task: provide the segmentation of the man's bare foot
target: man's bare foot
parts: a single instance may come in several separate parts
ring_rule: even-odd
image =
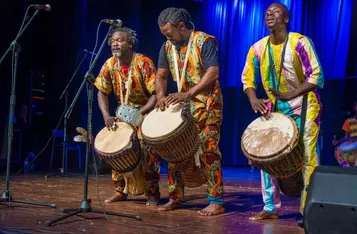
[[[148,198],[148,199],[146,203],[147,206],[157,206],[159,202],[160,199],[155,197],[152,197]]]
[[[125,196],[116,194],[111,197],[106,199],[105,202],[108,203],[123,201],[124,201],[128,198],[126,197],[128,196],[124,195]]]
[[[217,215],[221,214],[225,212],[225,209],[223,205],[213,204],[208,205],[205,209],[198,211],[199,215],[208,216],[213,215]]]
[[[264,211],[264,210],[262,211],[256,215],[254,216],[249,217],[249,220],[255,220],[272,219],[278,219],[278,213],[276,212],[272,212]]]
[[[182,206],[181,205],[179,202],[179,201],[174,200],[170,199],[168,203],[167,201],[167,203],[163,205],[158,208],[159,211],[168,211],[176,209]]]

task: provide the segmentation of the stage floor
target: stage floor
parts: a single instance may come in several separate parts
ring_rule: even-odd
[[[279,214],[279,220],[267,221],[249,221],[247,217],[262,210],[263,206],[260,190],[260,178],[258,170],[251,172],[247,169],[225,168],[223,172],[225,188],[226,213],[222,215],[203,217],[198,215],[197,211],[207,205],[205,185],[194,189],[186,189],[184,207],[177,210],[166,212],[160,212],[153,208],[145,207],[145,196],[129,197],[128,201],[109,204],[104,204],[104,199],[114,194],[110,175],[98,175],[98,184],[95,175],[89,175],[88,198],[92,198],[92,208],[142,216],[142,221],[136,221],[135,219],[119,217],[108,215],[109,221],[103,214],[85,213],[59,222],[55,227],[45,227],[45,221],[61,217],[61,208],[78,208],[83,197],[83,176],[51,177],[46,181],[43,174],[29,174],[13,177],[10,183],[11,187],[11,193],[14,199],[48,203],[55,203],[58,208],[54,208],[15,203],[11,203],[14,207],[10,209],[4,206],[0,206],[0,233],[220,233],[242,233],[257,234],[304,233],[303,229],[297,227],[297,220],[300,216],[298,212],[299,206],[299,199],[282,196],[282,208]],[[167,201],[167,174],[162,174],[160,183],[162,197],[161,204]],[[1,176],[1,192],[3,192],[5,177]],[[102,200],[102,205],[98,202]]]

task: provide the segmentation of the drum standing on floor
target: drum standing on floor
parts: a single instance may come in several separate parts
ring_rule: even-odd
[[[125,182],[125,186],[124,193],[136,196],[144,194],[145,190],[145,180],[143,170],[143,157],[142,152],[135,128],[124,122],[117,122],[115,129],[103,128],[97,135],[94,142],[94,148],[97,155],[107,163],[111,168],[119,173],[123,174]]]

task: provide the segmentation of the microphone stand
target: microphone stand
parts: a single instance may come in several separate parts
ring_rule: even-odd
[[[37,9],[33,15],[27,23],[22,30],[20,30],[15,39],[10,45],[8,49],[2,57],[0,63],[4,60],[5,57],[11,49],[13,51],[12,56],[12,78],[11,91],[9,112],[8,133],[8,143],[6,175],[5,184],[5,190],[2,194],[0,202],[9,202],[29,204],[42,206],[46,206],[54,208],[56,207],[56,204],[50,204],[35,202],[26,201],[18,200],[13,200],[10,193],[9,183],[10,177],[10,171],[12,151],[13,135],[13,125],[14,113],[16,102],[16,85],[17,73],[18,59],[21,48],[20,44],[17,41],[37,14],[40,12]],[[11,207],[9,204],[1,204],[3,205]]]
[[[322,155],[324,140],[324,129],[323,127],[326,121],[329,122],[338,118],[341,118],[342,116],[349,115],[349,112],[342,112],[340,113],[335,115],[331,117],[326,119],[327,120],[321,120],[320,123],[319,142],[320,140],[319,149],[320,155]]]
[[[109,29],[107,34],[103,41],[95,58],[89,69],[86,74],[80,87],[71,105],[65,115],[65,118],[68,118],[81,92],[85,85],[87,85],[88,95],[88,118],[87,122],[88,138],[86,144],[85,174],[84,184],[83,199],[81,203],[79,208],[66,208],[61,210],[62,213],[67,213],[67,214],[59,218],[50,221],[46,221],[45,224],[47,227],[52,225],[57,222],[63,220],[80,213],[87,213],[92,212],[96,213],[113,215],[122,217],[133,218],[137,220],[141,220],[141,217],[136,215],[132,215],[114,212],[104,211],[100,210],[92,209],[90,204],[91,200],[87,198],[88,192],[88,164],[92,141],[91,137],[92,129],[92,112],[93,90],[93,85],[94,77],[91,73],[100,55],[112,29],[113,24]]]
[[[62,168],[59,168],[57,172],[47,175],[45,175],[45,179],[46,179],[53,176],[60,175],[58,176],[74,175],[78,175],[80,174],[70,173],[66,172],[65,163],[68,160],[66,152],[67,140],[67,122],[68,118],[64,118],[64,132],[63,141],[62,160]],[[63,97],[64,95],[65,97],[65,110],[67,110],[68,106],[68,97],[69,95],[67,90],[69,87],[69,86],[73,80],[86,57],[88,53],[85,51],[86,52],[75,71],[74,72],[70,80],[65,88],[62,93],[59,99],[61,100]]]

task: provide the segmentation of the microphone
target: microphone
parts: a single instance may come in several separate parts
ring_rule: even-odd
[[[115,20],[105,19],[104,18],[103,22],[108,24],[120,27],[122,26],[122,21],[118,19]]]
[[[96,55],[96,53],[86,50],[88,49],[84,49],[82,50],[86,53],[89,53],[95,55]]]
[[[51,6],[49,4],[43,5],[38,5],[32,4],[31,6],[38,10],[42,10],[49,11],[51,10]]]

